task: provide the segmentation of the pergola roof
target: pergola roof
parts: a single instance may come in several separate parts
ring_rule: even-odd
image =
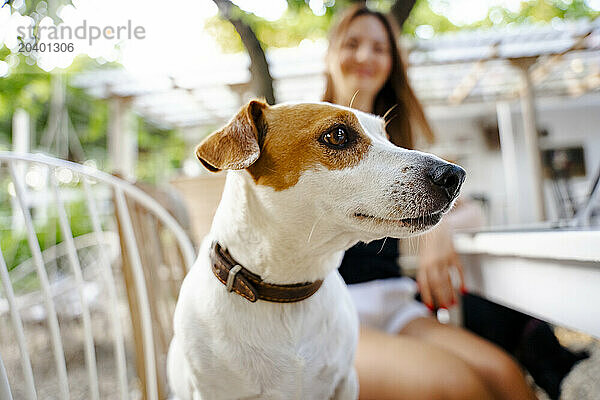
[[[513,99],[518,96],[520,84],[515,62],[526,60],[534,63],[529,69],[537,97],[577,96],[600,89],[600,19],[538,25],[507,26],[501,29],[465,31],[437,36],[427,40],[405,40],[403,45],[408,51],[409,75],[418,96],[425,105],[450,106],[465,102],[474,103]],[[71,82],[76,86],[86,88],[88,92],[100,98],[123,97],[132,99],[134,109],[145,117],[163,126],[214,126],[222,123],[231,117],[244,101],[251,97],[250,88],[249,58],[245,53],[239,53],[208,61],[194,70],[174,75],[134,75],[122,69],[106,70],[80,74]],[[273,49],[267,53],[277,101],[314,101],[320,98],[324,85],[324,58],[326,45],[323,41],[288,49]]]

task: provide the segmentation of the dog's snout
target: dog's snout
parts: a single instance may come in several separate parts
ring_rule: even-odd
[[[443,190],[450,201],[456,197],[465,178],[465,173],[464,169],[456,165],[447,163],[437,165],[430,169],[428,174],[433,183],[438,186]]]

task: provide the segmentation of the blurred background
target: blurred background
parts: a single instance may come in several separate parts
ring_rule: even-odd
[[[26,294],[40,292],[25,220],[19,209],[30,210],[40,251],[51,250],[66,236],[59,226],[60,213],[49,187],[49,166],[33,163],[12,168],[9,153],[43,153],[117,175],[148,192],[176,217],[195,246],[208,230],[225,178],[204,171],[193,154],[194,146],[204,137],[226,123],[244,102],[260,96],[272,104],[290,101],[319,101],[323,92],[327,35],[338,14],[354,2],[349,0],[176,0],[167,2],[134,0],[0,0],[0,139],[0,191],[0,246],[13,286],[23,301],[20,309],[34,357],[39,356],[34,368],[41,398],[58,398],[45,322],[49,312]],[[508,238],[492,236],[481,243],[469,236],[456,243],[462,255],[485,251],[486,243],[513,246],[515,258],[529,257],[537,262],[547,254],[552,267],[569,258],[573,268],[598,271],[599,191],[600,153],[600,0],[415,0],[371,0],[366,5],[390,14],[402,28],[401,42],[411,81],[437,136],[435,144],[417,146],[461,165],[468,171],[461,197],[477,205],[478,228],[512,230]],[[105,333],[113,310],[102,303],[106,288],[93,273],[97,250],[104,251],[115,274],[127,263],[123,233],[113,187],[93,186],[105,238],[81,246],[99,247],[81,259],[93,267],[83,266],[87,301],[92,307],[92,323],[100,333],[94,333],[103,398],[117,398],[116,372],[107,366],[112,354]],[[567,399],[599,398],[599,385],[586,389],[600,374],[600,350],[597,306],[586,304],[587,308],[576,315],[591,327],[582,334],[572,330],[556,330],[561,343],[574,349],[594,348],[592,366],[568,382]],[[56,288],[59,319],[67,334],[65,355],[69,364],[81,367],[68,370],[72,398],[88,398],[79,320],[85,311],[71,297],[73,288]],[[53,170],[66,201],[72,237],[84,236],[94,229],[82,190],[84,179],[78,169],[65,166]],[[123,285],[116,288],[123,320],[128,369],[144,370],[144,360],[139,358],[141,336],[136,334],[136,311],[126,299],[132,284],[123,271]],[[516,235],[513,230],[531,226],[549,228],[585,228],[593,236],[539,239]],[[161,281],[174,281],[164,317],[152,314],[153,323],[161,319],[168,326],[183,268],[178,273],[159,262],[156,282],[148,290],[161,291]],[[9,367],[19,364],[19,353],[8,324],[0,323],[0,350],[13,380],[23,379]],[[125,380],[131,383],[123,398],[154,398],[147,378],[129,371]],[[51,284],[73,274],[63,253],[48,253]],[[561,292],[561,275],[545,275],[545,270],[534,277],[552,276],[551,282],[540,279],[555,300],[570,299],[575,307],[584,301]],[[571,295],[587,284],[597,294],[598,273],[590,280],[579,274]],[[0,291],[0,321],[9,321],[6,289]],[[530,287],[497,282],[511,294],[529,294]],[[573,308],[557,319],[571,329],[582,326],[569,321]],[[162,348],[157,347],[158,366],[170,336],[165,333]],[[31,398],[17,391],[15,398]],[[532,283],[519,275],[520,283]],[[527,304],[523,296],[515,304]],[[154,332],[169,332],[170,326]]]
[[[352,2],[343,0],[235,1],[181,0],[169,3],[149,1],[10,1],[0,9],[0,149],[40,151],[117,172],[144,182],[161,183],[180,175],[193,176],[202,172],[190,151],[201,138],[227,121],[242,103],[253,97],[264,97],[270,102],[318,100],[323,92],[324,55],[328,29],[337,12]],[[381,1],[368,1],[369,6],[391,13],[403,25],[403,47],[408,55],[410,77],[439,138],[433,148],[426,149],[462,164],[470,174],[463,191],[485,203],[487,222],[492,225],[526,223],[572,217],[586,199],[600,164],[600,43],[599,28],[600,2],[592,0]],[[19,37],[18,27],[80,26],[83,22],[100,27],[132,24],[144,28],[144,38],[98,39],[60,39],[73,45],[73,52],[18,51],[31,39]],[[535,146],[542,152],[536,161]],[[40,35],[41,44],[49,29]]]

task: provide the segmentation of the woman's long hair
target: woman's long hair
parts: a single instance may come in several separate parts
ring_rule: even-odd
[[[399,36],[396,24],[382,13],[368,9],[363,3],[349,8],[330,32],[329,45],[327,53],[328,58],[341,48],[344,38],[352,21],[360,16],[366,15],[376,17],[383,25],[387,33],[392,61],[392,66],[390,75],[382,88],[376,96],[373,107],[374,114],[381,116],[386,116],[387,122],[386,130],[393,144],[402,147],[412,149],[414,146],[416,131],[420,131],[429,143],[434,143],[434,134],[426,118],[422,107],[409,84],[405,66],[397,42]],[[330,73],[326,71],[326,88],[322,101],[334,102],[334,88]]]

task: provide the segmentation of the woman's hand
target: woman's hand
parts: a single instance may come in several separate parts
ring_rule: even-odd
[[[463,268],[459,257],[454,248],[452,241],[451,233],[447,224],[443,222],[437,228],[421,237],[419,245],[419,261],[417,275],[417,282],[419,286],[421,297],[426,306],[432,310],[435,308],[447,308],[455,304],[457,299],[452,280],[452,270],[457,270],[460,281],[461,292],[464,288]]]

